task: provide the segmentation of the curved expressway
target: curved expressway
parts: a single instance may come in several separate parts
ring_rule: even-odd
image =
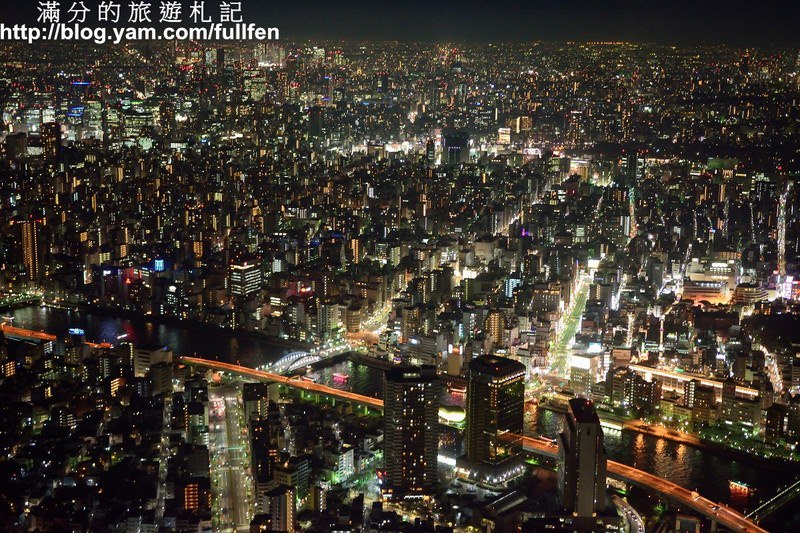
[[[767,533],[765,529],[761,528],[740,513],[724,505],[716,503],[664,479],[624,464],[609,460],[607,464],[607,471],[609,476],[637,485],[690,509],[734,531],[742,532]],[[179,357],[181,361],[187,364],[207,367],[254,378],[282,383],[288,386],[337,398],[383,410],[383,400],[341,390],[296,378],[292,378],[224,362],[191,357]],[[533,437],[521,437],[524,449],[537,454],[553,458],[558,457],[558,449],[555,444],[544,439]]]

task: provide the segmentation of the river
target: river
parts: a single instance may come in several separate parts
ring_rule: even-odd
[[[168,346],[177,355],[191,355],[213,359],[217,358],[239,363],[248,366],[259,366],[273,361],[293,350],[289,347],[273,344],[266,340],[241,339],[231,335],[227,332],[221,332],[211,328],[185,328],[149,322],[110,317],[86,311],[71,311],[33,306],[2,313],[14,317],[15,326],[61,335],[66,334],[70,328],[84,329],[87,341],[121,343],[120,336],[125,335],[124,340],[143,345],[147,344]]]
[[[768,498],[780,487],[787,485],[800,476],[800,469],[772,468],[745,462],[663,439],[630,432],[605,429],[605,446],[610,459],[634,466],[701,493],[710,499],[723,502],[741,510],[754,508],[760,500]],[[115,343],[120,335],[133,342],[168,346],[177,354],[219,359],[255,366],[273,361],[291,350],[265,341],[243,340],[216,332],[99,316],[88,312],[73,312],[37,307],[26,307],[11,312],[16,326],[62,334],[74,327],[85,329],[87,339]],[[358,393],[379,397],[382,391],[382,370],[347,361],[316,371],[319,382]],[[563,416],[547,410],[532,408],[526,414],[526,433],[555,437],[561,429]],[[795,501],[764,525],[772,531],[800,531],[800,511]],[[729,480],[743,481],[757,490],[751,498],[730,492]],[[463,397],[443,392],[445,403],[463,404]],[[347,374],[351,378],[344,380],[334,377],[335,373]]]

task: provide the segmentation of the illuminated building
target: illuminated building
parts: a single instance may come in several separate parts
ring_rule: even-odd
[[[270,413],[268,409],[268,416],[263,419],[253,419],[250,423],[251,451],[252,472],[257,495],[263,493],[275,477],[275,468],[278,461],[279,442],[281,430],[279,415],[276,406]]]
[[[38,281],[42,274],[42,257],[39,232],[41,223],[39,220],[31,219],[21,222],[21,228],[23,262],[25,266],[29,281]]]
[[[265,383],[258,382],[256,383],[245,383],[243,386],[243,391],[242,395],[243,399],[245,420],[265,418],[267,414],[267,409],[269,401],[267,394],[267,389],[268,385]]]
[[[438,481],[437,464],[439,425],[438,418],[440,385],[434,366],[392,368],[386,371],[384,390],[384,461],[386,475],[382,492],[391,497],[432,495]]]
[[[469,136],[467,132],[462,131],[446,133],[443,138],[443,152],[442,163],[448,165],[458,165],[469,162]]]
[[[586,351],[574,351],[570,357],[570,386],[577,395],[591,395],[593,387],[595,383],[599,364],[599,354]]]
[[[684,405],[691,409],[693,421],[699,423],[710,425],[716,421],[716,392],[714,387],[703,385],[698,379],[692,379],[685,382],[684,387]]]
[[[271,527],[270,531],[277,532],[293,532],[295,529],[296,516],[295,501],[295,490],[291,487],[279,485],[264,494],[260,499],[263,500],[262,506],[266,514],[269,514],[271,518]]]
[[[163,362],[172,363],[173,356],[172,351],[162,346],[155,345],[141,346],[136,347],[133,356],[134,377],[144,377],[153,365]]]
[[[61,149],[61,124],[54,122],[49,122],[42,125],[41,134],[42,155],[46,161],[53,162],[57,160]]]
[[[765,288],[758,284],[753,284],[741,283],[735,287],[732,303],[746,305],[750,305],[767,300],[767,292]]]
[[[496,465],[517,457],[521,451],[521,441],[517,438],[500,438],[506,434],[523,435],[524,389],[525,366],[515,360],[491,355],[486,355],[474,359],[469,363],[467,394],[465,443],[467,461],[474,464],[484,464]]]
[[[486,337],[492,340],[492,346],[499,346],[503,344],[503,335],[506,324],[506,320],[503,312],[499,310],[491,310],[487,315],[484,321],[484,330]]]
[[[193,477],[186,479],[183,483],[183,488],[182,492],[183,500],[183,508],[192,511],[211,511],[211,492],[210,479],[207,477]]]
[[[281,485],[292,487],[299,498],[304,498],[307,494],[309,487],[309,481],[311,473],[309,462],[306,458],[292,457],[286,461],[275,464],[274,469],[274,481]],[[349,474],[340,478],[343,480],[348,478],[352,473],[352,448],[349,448],[350,467]]]
[[[262,273],[260,267],[254,262],[244,262],[240,264],[232,264],[229,269],[230,292],[233,296],[246,297],[256,293],[261,289],[262,277]]]

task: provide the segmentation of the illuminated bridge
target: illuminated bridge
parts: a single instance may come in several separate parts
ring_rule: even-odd
[[[760,506],[746,516],[756,522],[760,522],[765,518],[791,502],[800,495],[800,479],[781,490],[771,498],[762,503]]]
[[[320,357],[317,355],[303,351],[296,351],[285,355],[270,366],[270,370],[275,373],[285,373],[290,372],[296,369],[304,367],[319,361]]]
[[[737,532],[768,533],[737,511],[722,504],[718,504],[682,487],[657,476],[617,462],[609,460],[607,470],[609,476],[641,487],[668,500],[695,511],[709,519]],[[298,378],[293,378],[228,363],[191,357],[180,357],[183,363],[234,373],[242,376],[281,383],[287,386],[383,410],[383,401],[379,399],[344,391]],[[531,453],[551,458],[558,458],[558,447],[550,441],[536,437],[521,437],[524,449]],[[516,434],[510,438],[519,438]]]
[[[334,346],[328,347],[316,347],[311,352],[303,351],[297,351],[286,354],[281,358],[264,369],[274,373],[283,374],[291,373],[291,372],[319,362],[327,358],[333,357],[349,351],[353,348],[348,344],[345,343]]]

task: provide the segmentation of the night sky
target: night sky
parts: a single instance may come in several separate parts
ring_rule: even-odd
[[[492,1],[470,0],[399,0],[392,2],[375,0],[242,0],[246,20],[280,28],[282,41],[305,38],[369,40],[440,41],[469,41],[474,42],[544,40],[622,40],[671,44],[723,43],[741,46],[800,45],[800,1],[740,0],[698,0],[694,1],[644,0],[502,0]],[[30,0],[5,4],[0,15],[0,21],[7,24],[35,18],[37,1]],[[130,0],[119,0],[124,17]],[[61,0],[62,11],[72,5],[72,0]],[[96,6],[100,0],[83,0],[88,7]],[[217,6],[220,0],[205,0],[209,8]],[[191,0],[182,0],[186,17]],[[160,0],[150,0],[157,14]]]
[[[422,40],[510,41],[535,40],[624,40],[673,44],[720,42],[738,45],[800,44],[800,1],[787,2],[722,0],[673,1],[665,0],[500,0],[496,1],[466,0],[429,1],[411,0],[388,2],[353,0],[346,2],[315,0],[298,1],[284,0],[249,0],[253,10],[259,4],[286,36],[312,36]]]

